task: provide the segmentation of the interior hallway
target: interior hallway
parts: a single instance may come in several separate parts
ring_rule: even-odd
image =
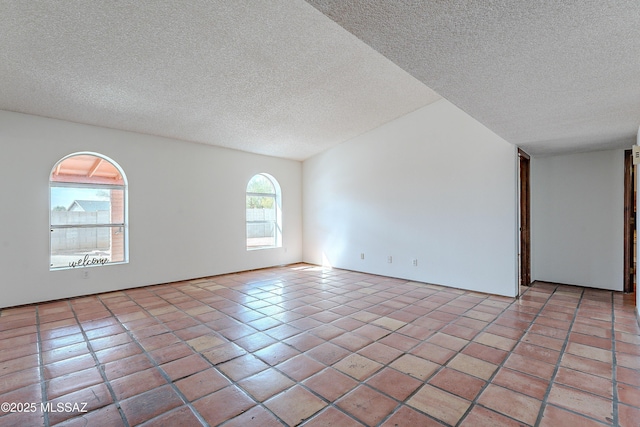
[[[608,291],[540,283],[526,289],[519,300],[355,272],[300,264],[233,274],[0,310],[0,403],[34,403],[35,412],[0,412],[0,426],[158,425],[223,425],[227,426],[336,425],[345,426],[526,425],[635,426],[640,418],[640,330],[635,316],[633,296]],[[41,412],[43,402],[56,411]]]

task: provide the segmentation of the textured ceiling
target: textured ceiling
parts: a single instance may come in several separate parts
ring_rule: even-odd
[[[436,100],[442,95],[508,141],[536,155],[632,146],[640,121],[640,1],[550,0],[421,1],[361,0],[223,0],[179,1],[126,0],[102,2],[90,0],[40,1],[0,0],[0,109],[14,111],[228,147],[257,153],[302,160]]]
[[[19,112],[233,148],[246,151],[301,160],[437,100],[440,96],[302,0],[243,1],[239,0],[167,1],[137,0],[104,1],[84,0],[46,1],[0,0],[0,109]]]
[[[538,155],[611,148],[629,147],[634,143],[640,120],[640,2],[636,0],[603,1],[599,0],[540,0],[522,1],[508,0],[458,1],[307,0],[313,5],[349,31],[508,141]]]

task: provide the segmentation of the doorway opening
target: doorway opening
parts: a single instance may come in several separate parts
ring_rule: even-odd
[[[632,158],[632,150],[625,150],[624,185],[624,258],[623,291],[626,293],[633,293],[636,288],[636,269],[637,249],[636,240],[637,242],[636,223],[636,184],[635,169]]]
[[[519,202],[520,212],[520,227],[519,270],[519,295],[523,292],[522,286],[530,286],[531,282],[531,256],[530,219],[531,215],[530,210],[530,156],[520,149],[518,149],[519,165],[519,194],[520,198]]]

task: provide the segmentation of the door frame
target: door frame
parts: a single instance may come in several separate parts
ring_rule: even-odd
[[[636,225],[635,222],[635,168],[633,164],[632,154],[632,150],[625,150],[624,155],[624,244],[623,289],[624,293],[630,293],[634,291],[635,286],[634,274],[635,276],[634,253],[634,237]]]
[[[531,228],[530,224],[531,218],[531,201],[530,178],[530,156],[518,147],[519,167],[519,202],[520,214],[519,241],[520,245],[519,270],[519,286],[530,286],[531,282]]]

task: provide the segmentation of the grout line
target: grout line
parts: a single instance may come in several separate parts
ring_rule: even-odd
[[[263,370],[235,381],[229,377],[217,367],[247,354],[259,359],[254,353],[273,344],[279,343],[295,349],[303,355],[305,355],[315,347],[302,351],[285,342],[294,336],[281,338],[270,337],[276,341],[251,352],[235,342],[254,333],[266,334],[272,328],[257,331],[235,339],[228,338],[196,317],[198,314],[192,315],[185,312],[188,308],[182,308],[178,305],[193,301],[213,308],[217,312],[223,314],[225,318],[233,319],[246,326],[249,322],[246,323],[239,318],[240,310],[230,310],[231,305],[220,309],[211,306],[215,302],[205,302],[195,293],[205,291],[212,296],[217,296],[225,301],[238,307],[243,307],[256,312],[263,316],[253,320],[273,318],[277,320],[278,314],[295,311],[295,306],[293,309],[286,309],[280,305],[288,301],[298,301],[307,297],[314,299],[313,301],[305,305],[313,306],[323,310],[318,313],[331,312],[332,309],[343,306],[358,310],[345,316],[338,313],[333,313],[341,317],[330,321],[320,321],[322,324],[317,326],[333,325],[334,322],[341,319],[353,318],[351,317],[357,313],[370,312],[379,318],[392,316],[410,306],[420,307],[429,311],[408,322],[406,324],[410,324],[417,319],[437,311],[447,313],[456,317],[446,323],[444,320],[434,319],[433,320],[444,324],[422,340],[409,335],[406,335],[397,330],[390,330],[386,327],[381,327],[388,332],[383,336],[371,341],[363,347],[354,351],[347,348],[348,353],[346,357],[357,354],[363,349],[375,343],[381,343],[381,340],[398,333],[400,336],[416,341],[416,343],[405,350],[394,346],[390,346],[401,353],[391,361],[384,363],[377,362],[382,366],[375,372],[365,377],[361,380],[356,379],[335,368],[333,366],[345,358],[335,361],[332,365],[326,365],[324,362],[316,361],[323,365],[321,370],[300,381],[290,377],[275,366],[273,366],[266,361],[267,368],[264,371],[273,370],[280,373],[293,381],[294,384],[291,387],[299,386],[328,404],[321,409],[300,422],[305,422],[332,408],[333,408],[349,418],[361,422],[358,418],[343,410],[334,403],[360,387],[366,386],[367,388],[383,395],[395,402],[395,408],[375,425],[380,425],[390,419],[403,406],[443,424],[444,422],[411,406],[405,405],[425,384],[445,368],[450,361],[475,341],[472,341],[498,321],[506,313],[521,300],[512,300],[496,314],[489,312],[493,316],[493,320],[489,321],[468,317],[468,318],[488,323],[479,330],[472,328],[475,333],[470,339],[462,338],[442,330],[467,316],[464,314],[477,308],[480,305],[488,306],[499,310],[499,307],[484,302],[496,301],[503,302],[503,299],[492,299],[492,295],[482,294],[478,298],[483,298],[471,307],[465,309],[462,313],[450,313],[441,309],[462,297],[469,296],[470,291],[451,292],[452,289],[438,286],[434,293],[424,295],[419,298],[410,297],[415,300],[406,304],[401,309],[385,305],[385,301],[371,302],[367,301],[369,305],[365,308],[359,308],[357,303],[355,307],[346,303],[336,303],[339,304],[330,308],[323,308],[322,305],[314,305],[324,300],[338,298],[363,288],[365,286],[358,283],[370,278],[373,281],[365,287],[376,291],[364,296],[360,299],[365,300],[380,292],[392,293],[393,295],[385,295],[387,301],[396,299],[414,291],[405,286],[412,281],[406,281],[405,283],[384,284],[372,279],[384,276],[362,274],[364,277],[347,277],[348,275],[343,274],[324,275],[322,272],[306,272],[303,279],[299,275],[287,275],[286,270],[277,270],[279,272],[285,271],[277,277],[277,274],[263,279],[250,277],[247,280],[238,280],[230,275],[222,275],[230,278],[230,281],[224,280],[223,283],[216,283],[214,276],[208,279],[211,281],[206,285],[217,284],[234,293],[233,295],[218,295],[215,290],[208,290],[199,283],[190,283],[189,281],[152,286],[153,289],[147,289],[148,296],[160,299],[164,303],[174,308],[187,318],[192,319],[197,324],[189,327],[205,327],[210,331],[224,338],[224,340],[238,346],[246,352],[244,355],[237,356],[215,365],[198,351],[188,345],[185,340],[176,335],[177,330],[166,328],[167,330],[157,335],[172,333],[180,343],[187,346],[195,352],[193,354],[199,354],[214,370],[227,379],[232,386],[237,387],[241,392],[274,417],[280,422],[284,421],[264,405],[263,401],[259,401],[237,384],[252,376],[258,374]],[[458,350],[450,350],[454,352],[454,355],[442,363],[427,379],[403,400],[399,400],[365,383],[385,369],[396,369],[388,366],[399,358],[412,353],[409,353],[438,333],[446,334],[468,342]],[[327,369],[332,368],[356,381],[356,385],[331,402],[301,383]],[[102,304],[116,324],[122,327],[132,341],[142,352],[162,377],[204,426],[209,425],[186,398],[151,355],[152,350],[147,351],[134,335],[134,329],[128,329],[108,305],[108,301],[101,299],[101,294],[96,295],[98,304]],[[488,380],[481,380],[486,381],[456,425],[462,424],[471,411],[477,405],[484,409],[484,406],[476,403],[484,391],[491,384],[497,374],[502,368],[516,347],[524,342],[523,339],[533,326],[535,321],[542,315],[542,312],[553,300],[553,296],[562,289],[558,285],[553,288],[553,291],[547,295],[546,301],[537,310],[537,314],[522,312],[520,313],[534,316],[531,321],[527,321],[528,325],[526,330],[523,330],[518,339],[508,338],[516,342],[510,350],[506,351],[505,357],[497,367]],[[277,285],[281,290],[290,285],[294,286],[292,294],[295,293],[295,297],[288,297],[287,293],[283,293],[280,296],[287,299],[279,303],[269,303],[269,306],[282,308],[284,311],[276,314],[264,314],[260,308],[254,309],[247,305],[247,302],[238,297],[239,294],[250,297],[254,301],[264,301],[273,297],[262,296],[260,299],[253,296],[252,290],[260,289],[262,291],[275,295],[273,287]],[[540,423],[548,403],[546,403],[560,367],[561,361],[570,342],[569,337],[576,321],[580,317],[578,314],[583,305],[588,300],[585,298],[585,289],[582,289],[573,313],[572,319],[540,407],[535,425]],[[65,300],[67,305],[72,311],[76,322],[81,328],[83,338],[88,347],[104,383],[109,388],[114,404],[116,406],[126,426],[129,425],[104,370],[104,364],[100,364],[82,323],[79,322],[78,315],[71,303],[72,299]],[[611,333],[612,333],[611,342],[612,342],[613,423],[617,425],[618,421],[617,359],[616,359],[616,338],[615,338],[615,297],[610,293],[610,302],[612,306]],[[42,350],[43,341],[40,324],[40,312],[38,311],[38,305],[35,307],[39,370],[40,371],[42,399],[46,399],[48,383],[44,375],[45,367],[43,362],[44,355]],[[129,295],[128,291],[138,291],[146,288],[134,288],[129,290],[117,291],[126,297],[126,301],[135,304],[135,308],[146,313],[147,316],[156,322],[155,324],[165,326],[170,320],[165,321],[150,313],[156,307],[147,304],[146,306],[141,305],[136,298],[147,296],[147,294]],[[448,300],[444,303],[438,302],[439,306],[431,309],[427,307],[417,306],[418,303],[439,294]],[[177,293],[189,300],[172,303],[157,292],[170,291]],[[298,331],[295,336],[305,333],[320,338],[324,343],[330,343],[341,348],[346,348],[330,339],[326,339],[312,333],[307,329],[296,328]],[[384,306],[385,309],[393,309],[393,311],[382,315],[368,311],[377,307],[378,312]],[[587,418],[591,420],[602,421],[571,409],[563,408],[564,410]],[[402,292],[388,292],[386,290],[389,286],[402,286]],[[159,414],[144,422],[152,421],[184,405]],[[224,424],[232,423],[242,413],[222,422]],[[342,284],[348,287],[348,291],[336,292]],[[499,414],[509,419],[522,423],[523,422],[502,413]],[[353,333],[359,336],[354,331],[341,328],[342,333]],[[286,389],[264,400],[265,402],[291,388]],[[305,286],[314,291],[308,293],[301,293]],[[175,381],[182,380],[203,371],[198,372],[182,377]],[[49,427],[48,414],[45,414],[45,427]],[[114,308],[117,312],[116,306],[121,301],[113,302]],[[287,321],[272,327],[287,325]],[[493,345],[483,344],[489,347],[502,350],[501,348],[493,347]],[[280,364],[292,359],[291,357],[280,362]],[[364,325],[371,325],[371,321],[365,322]],[[355,297],[350,298],[349,302],[353,302]],[[517,316],[519,312],[514,310],[513,313]],[[333,296],[327,297],[326,293],[330,293]],[[406,376],[405,372],[397,371]],[[188,286],[183,292],[183,286]],[[444,390],[435,385],[431,386]],[[505,318],[511,319],[511,316],[506,316]],[[515,321],[519,319],[516,317],[512,319]],[[153,325],[146,325],[142,329]],[[473,291],[471,296],[476,296]],[[518,331],[521,329],[511,328]],[[576,387],[566,386],[573,389]],[[533,305],[527,307],[535,308]],[[375,301],[375,297],[370,300]],[[0,314],[2,314],[2,309],[0,309]],[[157,315],[162,316],[162,312]],[[359,286],[356,290],[354,287]],[[530,289],[525,291],[526,294]]]
[[[584,294],[584,288],[580,293],[580,297],[574,311],[573,317],[569,325],[565,339],[561,348],[559,356],[550,379],[547,388],[543,397],[541,406],[536,420],[535,425],[538,426],[542,420],[545,411],[548,403],[547,402],[551,390],[555,383],[555,379],[568,345],[570,335],[581,305]],[[551,301],[552,296],[557,292],[558,288],[557,286],[549,299]]]
[[[506,351],[507,355],[497,367],[489,378],[485,380],[485,384],[476,395],[476,396],[471,402],[471,404],[467,410],[460,419],[456,425],[459,426],[463,422],[473,409],[476,406],[486,407],[479,403],[478,400],[489,386],[493,384],[493,380],[500,370],[504,368],[504,365],[511,355],[514,354],[513,351],[522,340],[522,339],[529,331],[534,322],[539,316],[551,299],[552,295],[556,292],[554,288],[554,292],[550,294],[544,304],[539,308],[537,313],[530,322],[528,321],[529,325],[526,330],[524,330],[514,345],[511,350]],[[475,339],[478,336],[492,325],[511,307],[521,301],[521,298],[517,298],[500,312],[496,317],[474,336]],[[497,411],[491,408],[485,408],[491,411],[495,412],[518,423],[524,423],[524,422],[506,414]],[[471,344],[472,340],[469,340],[469,343],[462,348],[457,354],[461,353],[463,349],[467,347]],[[513,390],[508,389],[510,392],[523,394]],[[486,346],[500,350],[502,349],[486,345]],[[525,293],[532,289],[528,288]],[[522,394],[527,397],[532,397],[527,395]]]
[[[107,304],[98,295],[98,299],[105,308],[123,329],[127,335],[131,338],[133,343],[138,347],[147,358],[153,366],[183,402],[193,413],[203,426],[209,426],[209,425],[199,412],[193,407],[192,402],[189,401],[169,377],[155,360],[147,351],[133,334],[132,331],[125,326]],[[124,292],[128,299],[136,304],[136,306],[143,310],[151,317],[157,321],[157,317],[153,316],[143,307],[138,304],[131,296]],[[173,408],[168,411],[157,415],[149,420],[145,420],[144,423],[151,420],[177,408]],[[118,406],[120,409],[120,402],[114,394],[114,401],[118,401]],[[142,392],[145,393],[156,388]],[[137,395],[128,397],[131,398],[137,396]],[[123,412],[123,418],[126,418]]]
[[[35,307],[36,322],[37,344],[38,358],[39,372],[41,380],[41,399],[42,403],[46,404],[47,400],[47,381],[45,375],[44,362],[43,358],[42,343],[42,339],[40,327],[40,322],[39,307],[37,304]],[[43,416],[44,426],[49,427],[50,424],[48,412],[44,411]]]
[[[104,371],[104,365],[101,365],[96,355],[92,345],[81,322],[79,320],[76,312],[73,307],[70,299],[67,303],[70,310],[73,314],[76,322],[79,327],[80,331],[93,359],[96,367],[102,379],[110,394],[114,404],[117,408],[124,425],[126,427],[130,426],[122,409],[114,391]]]
[[[615,299],[613,293],[611,293],[611,334],[612,348],[611,352],[612,356],[612,395],[613,425],[617,426],[619,422],[619,402],[617,376],[617,359],[616,352],[615,319]]]

